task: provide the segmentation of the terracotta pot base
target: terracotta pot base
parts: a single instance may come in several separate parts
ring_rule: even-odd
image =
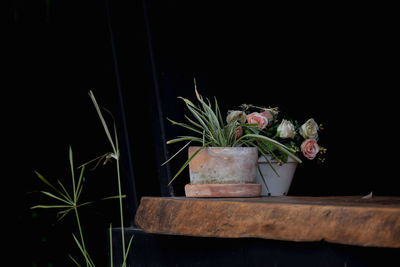
[[[188,184],[185,187],[185,193],[186,197],[211,197],[209,198],[216,197],[258,197],[261,195],[261,191],[262,187],[261,184],[198,184],[194,185]]]

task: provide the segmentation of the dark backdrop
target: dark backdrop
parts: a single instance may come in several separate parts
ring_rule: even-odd
[[[144,195],[183,195],[183,187],[188,181],[186,173],[169,189],[166,185],[169,176],[177,171],[185,156],[178,158],[167,167],[160,167],[160,163],[178,150],[179,146],[165,146],[163,142],[183,133],[182,129],[170,125],[166,117],[182,122],[185,109],[178,95],[194,100],[193,80],[195,76],[200,94],[210,98],[216,97],[223,111],[237,107],[243,103],[276,106],[299,120],[314,119],[325,126],[319,142],[328,149],[326,164],[316,165],[306,161],[298,168],[289,195],[364,195],[372,191],[378,195],[400,195],[392,167],[397,158],[388,153],[396,150],[396,126],[390,116],[395,112],[393,87],[387,82],[394,73],[390,67],[394,42],[390,27],[392,18],[365,6],[303,5],[278,5],[205,1],[110,1],[108,9],[103,1],[68,2],[52,1],[37,2],[14,0],[9,10],[10,32],[6,78],[11,80],[3,90],[4,122],[3,130],[7,133],[5,153],[13,174],[6,180],[12,182],[12,228],[17,234],[15,251],[23,248],[28,254],[27,261],[43,264],[47,261],[55,263],[68,261],[66,254],[74,250],[69,228],[73,227],[72,218],[57,222],[53,212],[30,211],[29,207],[49,200],[38,196],[43,187],[32,171],[37,170],[50,179],[69,179],[67,148],[72,145],[77,165],[111,150],[87,93],[93,89],[98,101],[116,115],[123,156],[123,176],[128,198],[126,210],[130,216],[126,222],[131,223],[137,201]],[[118,225],[117,202],[99,203],[84,212],[89,236],[104,239],[106,224],[112,220]],[[89,200],[116,194],[115,165],[107,165],[87,174],[86,196]],[[108,247],[104,245],[99,248],[100,262]]]

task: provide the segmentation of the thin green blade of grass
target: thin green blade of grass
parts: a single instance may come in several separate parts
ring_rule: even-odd
[[[77,190],[77,201],[78,201],[82,192],[85,179],[83,176],[83,181],[79,188]]]
[[[186,144],[182,147],[182,148],[177,151],[179,152],[177,152],[171,157],[166,161],[160,165],[163,166],[169,162],[170,161],[182,151],[193,141],[191,140]]]
[[[128,245],[127,250],[124,256],[124,260],[122,264],[122,267],[125,267],[126,265],[127,258],[129,253],[130,249],[133,239],[134,236],[132,236],[129,241]]]
[[[95,202],[93,201],[89,201],[87,202],[81,203],[76,206],[76,207],[80,207],[92,204],[93,203]]]
[[[66,200],[55,195],[49,192],[45,191],[39,191],[43,194],[55,199],[70,205],[73,205],[73,202],[68,200]]]
[[[123,209],[122,198],[121,179],[120,175],[119,158],[119,146],[117,130],[116,124],[114,119],[113,125],[116,148],[116,152],[115,153],[117,166],[117,170],[118,190],[119,199],[120,217],[121,236],[122,246],[122,251],[124,255],[126,250],[125,243],[125,233],[124,226]]]
[[[68,254],[69,257],[77,266],[81,267],[81,265],[71,256],[73,255]]]
[[[119,143],[118,139],[117,128],[115,120],[113,120],[113,128],[114,132],[115,144],[116,149],[115,153],[117,157],[116,159],[119,159]]]
[[[61,221],[69,212],[73,210],[73,208],[69,208],[71,209],[68,209],[61,211],[57,213],[57,216],[61,216],[58,218],[58,221]]]
[[[63,193],[54,186],[46,179],[45,178],[45,177],[38,172],[36,171],[34,171],[38,178],[43,182],[50,187],[55,191],[61,195],[63,195]]]
[[[60,192],[59,194],[63,196],[65,200],[66,199],[67,199],[71,202],[72,202],[72,198],[71,197],[67,191],[64,186],[61,182],[62,181],[57,180],[58,183],[62,189],[64,191],[65,195]]]
[[[112,147],[114,153],[116,153],[116,148],[107,125],[103,116],[100,108],[92,91],[90,89],[89,94],[89,95],[97,112],[102,124],[105,131],[107,137]]]
[[[72,235],[78,247],[85,259],[87,266],[91,266],[93,267],[96,265],[92,264],[91,260],[89,260],[89,257],[87,251],[84,249],[83,248],[79,241],[73,233],[72,234]]]
[[[72,182],[73,196],[73,200],[75,204],[77,201],[77,197],[75,183],[75,178],[73,162],[73,157],[72,148],[73,147],[69,146],[69,158],[71,174]]]
[[[110,255],[110,267],[113,267],[113,251],[112,236],[112,224],[110,224],[109,231],[109,239]]]
[[[62,208],[69,208],[72,206],[68,205],[36,205],[32,207],[29,209],[34,209],[41,208],[46,209],[57,208],[55,209]]]
[[[119,199],[120,197],[119,195],[115,195],[117,196],[112,196],[101,198],[101,200],[108,200],[115,199]],[[121,194],[121,198],[126,198],[126,195],[122,195]]]
[[[109,155],[110,152],[108,152],[91,160],[79,166],[78,169],[82,168],[82,167],[86,166],[95,161],[97,161],[95,167],[94,167],[89,170],[93,170],[97,168],[97,167],[104,158],[108,155]]]
[[[81,170],[78,181],[77,190],[77,200],[79,199],[81,192],[83,188],[84,180],[83,174],[85,169],[85,167],[84,165],[81,169]]]

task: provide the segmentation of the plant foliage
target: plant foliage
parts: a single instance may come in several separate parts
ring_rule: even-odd
[[[186,141],[187,142],[180,150],[164,163],[165,164],[186,148],[190,143],[198,143],[202,145],[182,166],[171,180],[169,184],[171,184],[190,162],[204,147],[240,147],[242,146],[257,147],[260,154],[264,156],[269,163],[270,161],[267,157],[268,154],[272,154],[273,149],[292,158],[299,162],[302,162],[295,154],[294,150],[269,137],[259,134],[258,125],[246,123],[242,116],[228,116],[224,121],[217,101],[214,97],[214,108],[208,99],[205,99],[198,93],[195,82],[195,93],[199,104],[196,105],[188,99],[181,97],[177,98],[183,100],[191,116],[185,116],[187,123],[177,122],[171,119],[167,118],[172,124],[182,127],[191,131],[194,135],[186,136],[180,136],[167,142],[169,144]]]

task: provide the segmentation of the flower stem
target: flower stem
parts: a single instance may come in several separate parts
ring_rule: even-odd
[[[125,239],[124,224],[123,211],[122,198],[121,185],[120,172],[119,163],[119,159],[116,160],[117,164],[117,174],[118,182],[119,198],[120,212],[121,230],[121,234],[123,255],[125,255]]]
[[[82,230],[79,217],[78,211],[76,206],[74,206],[74,209],[77,223],[79,231],[79,232],[81,239],[82,247],[84,254],[83,252],[86,262],[86,266],[90,266],[91,265],[89,256],[86,249],[84,239]]]

